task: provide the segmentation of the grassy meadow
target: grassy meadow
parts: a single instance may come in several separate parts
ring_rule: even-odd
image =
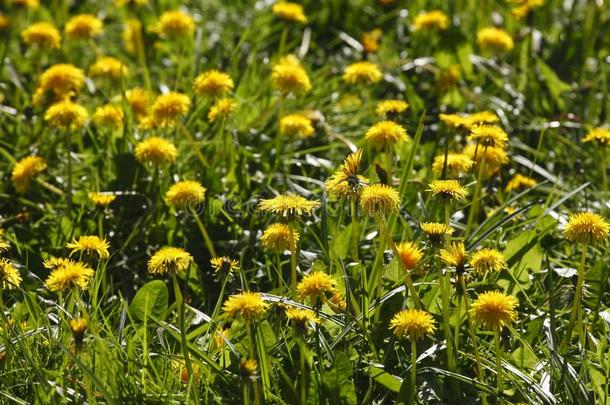
[[[13,404],[482,404],[608,404],[610,397],[609,185],[610,109],[610,6],[606,0],[302,0],[200,0],[0,0],[0,403]]]

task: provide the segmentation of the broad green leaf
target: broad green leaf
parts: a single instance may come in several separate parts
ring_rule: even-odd
[[[141,287],[136,294],[129,307],[129,311],[133,317],[139,320],[143,320],[147,317],[152,317],[159,320],[164,319],[166,313],[168,308],[169,293],[167,287],[163,281],[159,280],[154,280]]]

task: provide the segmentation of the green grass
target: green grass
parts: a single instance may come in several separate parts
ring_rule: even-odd
[[[610,8],[592,1],[547,0],[522,21],[515,18],[507,1],[402,1],[389,5],[363,0],[301,1],[310,22],[304,25],[284,22],[273,14],[269,2],[152,0],[144,8],[118,7],[110,1],[45,1],[38,9],[21,9],[9,0],[0,0],[1,14],[10,18],[11,29],[0,33],[0,225],[10,246],[5,254],[24,279],[19,289],[2,288],[0,403],[333,403],[357,404],[406,402],[411,390],[419,403],[456,403],[607,404],[608,398],[610,315],[608,241],[587,248],[582,313],[567,349],[560,350],[569,322],[582,246],[565,240],[561,232],[570,213],[588,209],[609,218],[606,147],[580,141],[589,130],[609,123]],[[486,246],[501,251],[509,269],[479,277],[466,268],[470,305],[481,292],[498,289],[519,300],[517,321],[501,335],[503,391],[496,389],[496,350],[492,331],[469,327],[453,268],[448,270],[450,333],[459,332],[459,344],[451,343],[456,365],[448,364],[438,273],[441,263],[419,226],[420,221],[444,222],[443,205],[428,192],[428,183],[437,178],[431,168],[434,157],[466,146],[467,130],[450,128],[439,119],[439,113],[471,113],[486,110],[496,113],[509,136],[507,165],[481,183],[481,199],[466,238],[471,201],[452,204],[453,241],[463,240],[469,253]],[[367,129],[379,120],[373,110],[380,99],[405,99],[411,107],[397,118],[412,138],[394,149],[393,182],[401,197],[400,213],[385,218],[392,241],[415,241],[425,254],[411,276],[424,310],[432,314],[438,329],[417,342],[416,387],[410,383],[411,342],[397,339],[389,328],[391,318],[402,309],[415,307],[411,294],[405,299],[405,275],[374,219],[357,210],[355,222],[348,202],[330,198],[323,184],[356,146],[365,149],[360,171],[375,184],[382,179],[387,157],[363,140]],[[72,133],[69,146],[64,131],[54,129],[43,119],[47,105],[32,105],[39,74],[55,63],[71,63],[87,72],[97,55],[112,55],[125,62],[131,73],[120,82],[90,78],[74,99],[92,114],[96,107],[113,101],[126,109],[122,127],[110,132],[91,123]],[[295,225],[299,233],[298,280],[313,270],[331,274],[348,306],[343,312],[297,299],[290,289],[291,254],[270,254],[259,242],[264,228],[279,219],[255,209],[260,199],[290,192],[322,203]],[[89,261],[96,273],[88,288],[55,294],[44,286],[50,272],[41,265],[49,256],[68,257],[67,244],[80,235],[99,235],[110,242],[110,259]],[[148,86],[155,95],[171,90],[188,94],[194,104],[179,126],[151,130],[139,128],[122,95],[130,88]],[[192,212],[170,208],[163,198],[169,186],[182,179],[198,180],[207,189],[204,203],[194,207],[218,254],[240,260],[240,271],[228,280],[221,298],[223,279],[212,272],[209,250]],[[220,68],[233,78],[237,110],[223,122],[209,123],[206,115],[213,101],[195,95],[191,83],[200,72]],[[271,86],[271,69],[282,53],[298,54],[314,88],[304,96],[282,96]],[[215,310],[218,302],[246,290],[261,292],[270,308],[253,326]],[[195,258],[188,271],[178,274],[176,290],[171,277],[148,274],[147,263],[156,250],[166,245],[184,248]],[[174,142],[179,154],[175,163],[155,171],[134,158],[135,144],[153,134]],[[151,30],[162,12],[180,7],[196,18],[195,34],[171,42]],[[24,44],[19,33],[36,21],[51,21],[62,33],[62,48],[46,52]],[[70,16],[93,13],[104,21],[104,35],[85,42],[66,39],[62,29]],[[315,135],[306,139],[284,136],[277,142],[280,113],[314,112]],[[33,154],[45,158],[47,167],[24,193],[17,193],[10,177],[16,161]],[[349,85],[340,78],[346,66],[367,57],[383,69],[384,79],[375,85]],[[516,45],[507,53],[484,52],[476,43],[476,30],[494,24],[508,30]],[[127,18],[141,19],[146,29],[142,58],[126,53],[121,35]],[[413,19],[423,10],[441,9],[451,18],[448,30],[413,32]],[[285,307],[312,308],[324,322],[301,335],[285,317]],[[382,28],[379,51],[365,57],[359,42],[364,31]],[[105,209],[96,208],[86,197],[89,191],[112,191],[118,198]],[[83,317],[89,324],[81,347],[76,347],[68,320]],[[535,178],[537,186],[506,192],[505,188],[515,172]],[[258,361],[257,377],[252,380],[241,373],[240,361],[253,357]],[[460,77],[443,88],[438,80],[452,66],[459,65]],[[459,179],[473,195],[478,174],[475,169]],[[73,204],[67,202],[68,160],[72,166]],[[484,377],[477,380],[474,344],[478,347]],[[229,330],[219,346],[213,336],[220,326]],[[358,237],[358,260],[354,260],[352,240]],[[278,286],[278,270],[283,273],[284,286]]]

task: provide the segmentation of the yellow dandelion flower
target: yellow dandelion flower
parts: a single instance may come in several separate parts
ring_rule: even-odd
[[[375,111],[378,116],[383,117],[393,116],[402,113],[408,109],[409,105],[408,103],[402,100],[381,100],[377,105]]]
[[[450,127],[455,128],[464,128],[469,129],[476,125],[486,124],[488,125],[493,124],[499,121],[498,116],[492,112],[486,111],[476,113],[459,115],[457,114],[439,114],[439,119]]]
[[[89,72],[91,77],[98,78],[106,78],[114,80],[118,80],[128,75],[129,70],[125,64],[121,60],[114,57],[105,56],[98,58],[94,64],[90,67]]]
[[[52,271],[57,269],[61,267],[64,267],[70,264],[74,264],[76,262],[68,258],[63,258],[53,257],[53,256],[43,261],[43,266],[47,269]]]
[[[85,84],[85,76],[84,71],[70,64],[57,64],[50,67],[41,74],[39,78],[39,85],[34,96],[34,100],[36,105],[46,93],[50,92],[54,93],[56,99],[63,99],[78,91]]]
[[[485,162],[485,171],[484,176],[489,177],[497,173],[500,167],[508,163],[509,161],[507,152],[501,147],[478,147],[473,144],[468,144],[463,151],[464,154],[471,157],[475,162],[480,163],[484,158]]]
[[[87,110],[84,107],[69,100],[64,100],[51,105],[46,111],[43,119],[48,122],[52,126],[58,129],[67,130],[75,130],[84,126],[88,118]]]
[[[378,65],[368,61],[362,61],[353,63],[347,66],[344,71],[343,78],[344,81],[349,84],[374,84],[382,80],[383,75],[381,70]]]
[[[420,223],[420,227],[422,231],[426,234],[429,240],[433,244],[440,244],[444,241],[445,235],[454,233],[454,228],[448,225],[442,223],[428,222],[426,223]]]
[[[303,6],[299,4],[291,2],[280,1],[272,6],[272,12],[279,17],[286,21],[293,22],[298,22],[303,24],[307,23],[307,18],[304,12]]]
[[[0,253],[4,253],[5,252],[9,249],[10,245],[9,244],[6,240],[4,234],[4,230],[0,228]]]
[[[118,7],[129,6],[135,6],[135,7],[148,5],[149,1],[150,0],[114,0],[115,5],[120,6]]]
[[[313,135],[315,131],[311,120],[305,116],[301,114],[291,114],[281,117],[280,122],[279,132],[281,135],[296,136],[301,138],[305,138],[309,137]]]
[[[280,59],[272,68],[271,80],[273,87],[283,93],[288,93],[301,94],[309,92],[312,88],[311,83],[306,71],[301,65],[299,60],[293,55],[289,55]]]
[[[360,207],[365,214],[370,216],[383,215],[383,216],[398,212],[400,204],[400,197],[398,191],[393,187],[383,184],[373,184],[363,188],[360,197]]]
[[[106,128],[111,130],[115,130],[120,129],[123,125],[123,111],[119,107],[109,104],[97,107],[92,117],[92,121],[93,121],[95,125],[101,128]]]
[[[584,243],[593,243],[600,242],[607,238],[610,233],[610,224],[599,214],[591,212],[582,212],[570,215],[568,222],[563,232],[564,237],[571,242]]]
[[[463,187],[457,180],[433,180],[429,185],[428,191],[430,191],[434,197],[438,197],[442,199],[447,201],[451,200],[464,201],[469,194],[467,188]]]
[[[213,104],[208,113],[208,118],[209,122],[213,123],[222,118],[227,118],[231,113],[235,111],[237,104],[234,99],[228,98],[223,98],[218,100]]]
[[[312,328],[313,325],[321,323],[321,320],[316,316],[315,312],[308,309],[304,309],[291,307],[286,309],[285,313],[287,318],[291,321],[299,333],[305,333]]]
[[[238,260],[232,259],[226,256],[222,256],[220,257],[215,257],[210,260],[211,266],[215,273],[231,273],[239,270],[240,265]]]
[[[431,30],[437,30],[441,31],[447,29],[449,25],[449,18],[446,14],[439,10],[433,10],[431,11],[423,12],[417,15],[414,21],[414,31]]]
[[[225,344],[229,337],[230,329],[220,328],[216,330],[214,337],[214,346],[218,349],[222,348]]]
[[[517,190],[526,188],[530,188],[534,186],[539,183],[534,179],[517,173],[509,180],[506,186],[505,191],[509,192],[513,190]]]
[[[11,23],[10,19],[9,18],[5,16],[0,14],[0,32],[4,32],[9,30]]]
[[[473,253],[470,260],[470,264],[475,272],[481,275],[490,272],[497,272],[503,270],[507,270],[508,266],[503,254],[497,250],[492,248],[484,248]]]
[[[160,249],[148,260],[148,273],[161,275],[170,274],[170,275],[180,273],[186,271],[193,261],[193,257],[183,249],[175,247],[171,247],[167,246]]]
[[[40,0],[12,0],[12,2],[15,6],[20,7],[32,9],[34,9],[38,8],[40,4]]]
[[[504,146],[508,140],[508,136],[506,132],[501,128],[496,126],[490,125],[477,125],[471,128],[471,132],[467,139],[470,141],[477,142],[484,147],[504,147]]]
[[[544,4],[544,0],[517,0],[515,1],[510,1],[518,5],[512,9],[511,12],[517,19],[522,19],[529,15],[533,9],[540,7]]]
[[[171,186],[169,190],[166,192],[165,197],[167,203],[176,209],[184,209],[196,206],[204,201],[206,189],[198,181],[186,180],[178,182]]]
[[[336,281],[329,275],[320,271],[313,272],[305,276],[297,285],[297,293],[300,299],[304,300],[308,298],[315,301],[319,298],[324,298],[328,294],[334,294],[336,290]]]
[[[379,41],[381,38],[383,33],[381,29],[377,28],[363,33],[361,38],[361,42],[365,53],[371,54],[377,52],[379,48]]]
[[[90,257],[95,253],[100,259],[107,259],[109,256],[109,242],[97,236],[91,235],[83,235],[67,244],[66,247],[71,250],[71,255],[78,254],[83,254]]]
[[[17,192],[19,193],[23,193],[28,190],[33,178],[38,174],[45,170],[47,166],[46,162],[43,158],[36,156],[28,156],[18,161],[12,171],[11,175],[11,179]]]
[[[93,202],[96,206],[101,207],[105,207],[112,203],[115,200],[117,196],[113,194],[107,193],[93,192],[89,192],[88,195],[89,200]]]
[[[346,310],[347,306],[347,302],[345,300],[343,296],[339,291],[335,291],[335,293],[328,299],[327,303],[332,311],[338,314],[342,313]]]
[[[289,250],[295,250],[300,236],[298,232],[289,225],[281,223],[274,223],[267,227],[260,238],[263,248],[280,253]]]
[[[389,145],[393,145],[397,143],[406,141],[409,139],[406,131],[402,126],[395,122],[391,121],[381,121],[369,128],[365,135],[365,140],[378,149],[384,149]]]
[[[135,155],[137,160],[142,163],[145,164],[149,163],[155,165],[161,165],[174,163],[178,155],[178,152],[175,146],[171,141],[158,137],[150,137],[138,143],[135,148]]]
[[[94,274],[94,270],[89,267],[85,264],[81,262],[76,262],[70,261],[53,270],[45,282],[45,286],[52,292],[59,292],[67,289],[74,288],[82,290],[86,289],[90,281]]]
[[[4,258],[0,258],[0,279],[2,290],[18,288],[21,285],[22,279],[17,270],[14,266],[8,259]]]
[[[259,202],[258,209],[262,211],[267,211],[282,217],[286,217],[291,219],[300,217],[304,214],[309,216],[315,208],[316,208],[321,204],[317,201],[310,201],[300,196],[290,195],[279,195],[271,199],[263,199]]]
[[[234,83],[231,77],[226,73],[216,70],[212,70],[201,73],[197,76],[194,81],[193,87],[196,93],[200,95],[214,96],[214,97],[226,94],[234,88]]]
[[[406,241],[408,242],[403,242],[397,245],[397,250],[402,261],[404,265],[407,270],[411,270],[415,268],[424,255],[422,251],[414,242]]]
[[[258,372],[258,365],[256,359],[246,359],[241,361],[240,365],[240,369],[241,375],[244,379],[256,379]]]
[[[601,127],[595,128],[589,131],[586,136],[582,138],[581,142],[585,143],[588,142],[595,142],[603,146],[610,146],[610,129]]]
[[[397,313],[394,316],[390,322],[390,330],[394,330],[395,336],[400,339],[408,339],[412,341],[415,341],[423,339],[424,335],[433,333],[435,329],[435,322],[432,316],[428,313],[424,311],[416,309],[408,309]]]
[[[41,49],[57,49],[60,47],[61,35],[55,26],[49,23],[43,22],[39,22],[31,25],[21,32],[21,37],[24,43],[30,46],[34,45]]]
[[[325,188],[329,195],[333,198],[356,199],[360,197],[363,186],[369,182],[368,178],[362,175],[358,175],[347,177],[342,167],[341,168],[325,181]]]
[[[442,262],[446,265],[450,267],[454,267],[458,273],[463,273],[468,257],[465,247],[464,243],[460,241],[461,242],[452,242],[450,246],[440,250],[439,256]]]
[[[174,39],[190,35],[195,31],[195,24],[193,18],[189,15],[180,11],[167,11],[161,15],[158,26],[160,32],[165,36],[171,39]]]
[[[460,153],[448,153],[446,158],[447,176],[458,176],[469,172],[475,163],[468,155]],[[445,166],[445,155],[443,154],[435,157],[433,162],[432,169],[435,174],[441,174],[444,166]]]
[[[71,39],[91,39],[100,36],[103,32],[103,22],[95,16],[90,14],[81,14],[73,17],[66,23],[65,30],[66,36]]]
[[[507,52],[512,50],[514,46],[514,42],[511,36],[503,29],[493,27],[481,28],[477,33],[477,44],[482,49],[503,52]]]
[[[261,293],[248,292],[244,292],[240,294],[231,296],[224,302],[223,309],[225,314],[231,318],[241,317],[247,322],[249,322],[261,318],[265,313],[269,305],[263,300]]]
[[[475,321],[483,325],[484,328],[500,331],[506,326],[508,326],[515,322],[517,318],[517,313],[516,309],[519,303],[515,297],[507,295],[499,291],[491,291],[480,294],[473,303],[470,309],[470,313]]]
[[[151,103],[153,96],[150,92],[144,89],[140,88],[133,88],[125,92],[125,97],[130,107],[134,114],[138,119],[146,115],[149,107]]]
[[[141,50],[140,50],[142,38],[142,25],[140,21],[136,19],[127,19],[123,27],[123,31],[122,35],[124,47],[128,54],[134,55],[138,54]]]
[[[151,114],[156,124],[162,127],[168,127],[174,125],[180,118],[188,113],[191,105],[191,99],[186,95],[175,92],[171,92],[158,96],[157,98],[151,107]]]

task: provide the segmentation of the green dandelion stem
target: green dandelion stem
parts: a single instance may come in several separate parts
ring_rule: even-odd
[[[410,382],[410,386],[408,396],[409,400],[408,400],[407,404],[414,404],[415,395],[416,389],[417,367],[417,347],[415,339],[411,339],[411,359]]]
[[[217,254],[210,237],[205,226],[199,217],[197,213],[193,208],[189,208],[197,224],[206,246],[212,257],[216,257]]]
[[[571,339],[573,331],[580,309],[585,276],[585,270],[586,256],[588,247],[588,243],[583,243],[580,264],[578,270],[578,276],[574,299],[571,311],[570,318],[565,337],[560,347],[559,353],[565,353]]]
[[[498,397],[502,396],[503,388],[503,377],[502,372],[501,355],[500,336],[500,332],[498,328],[494,328],[494,342],[496,359],[497,379],[497,385]]]
[[[189,375],[189,380],[194,377],[190,356],[189,357],[187,338],[186,336],[187,332],[185,318],[185,303],[183,297],[176,275],[173,272],[171,275],[175,294],[176,304],[178,310],[179,320],[179,324],[181,339],[181,344],[182,352],[185,362],[186,367]],[[187,277],[188,280],[188,274]]]
[[[290,241],[291,264],[291,292],[293,296],[296,296],[297,290],[297,249],[295,237],[294,230],[293,226],[290,226],[290,235],[291,243]]]
[[[446,341],[447,351],[447,362],[449,371],[454,371],[456,367],[453,348],[453,339],[451,333],[449,307],[450,307],[449,284],[449,275],[446,271],[444,274],[442,268],[435,257],[434,263],[438,270],[438,278],[441,295],[441,309],[443,321],[444,336]]]
[[[467,222],[464,238],[468,239],[475,219],[478,213],[478,210],[480,197],[486,160],[485,155],[487,147],[485,147],[482,154],[481,161],[479,165],[476,181],[475,187],[472,199],[472,203],[470,209]],[[476,159],[477,151],[479,146],[478,144],[475,150],[475,157]]]
[[[359,261],[359,223],[357,216],[357,208],[355,199],[350,200],[351,222],[351,226],[352,258],[355,262]]]
[[[179,121],[178,126],[185,136],[190,145],[192,150],[195,154],[203,167],[207,167],[209,166],[206,159],[202,153],[198,145],[196,140],[193,135],[183,123]]]

